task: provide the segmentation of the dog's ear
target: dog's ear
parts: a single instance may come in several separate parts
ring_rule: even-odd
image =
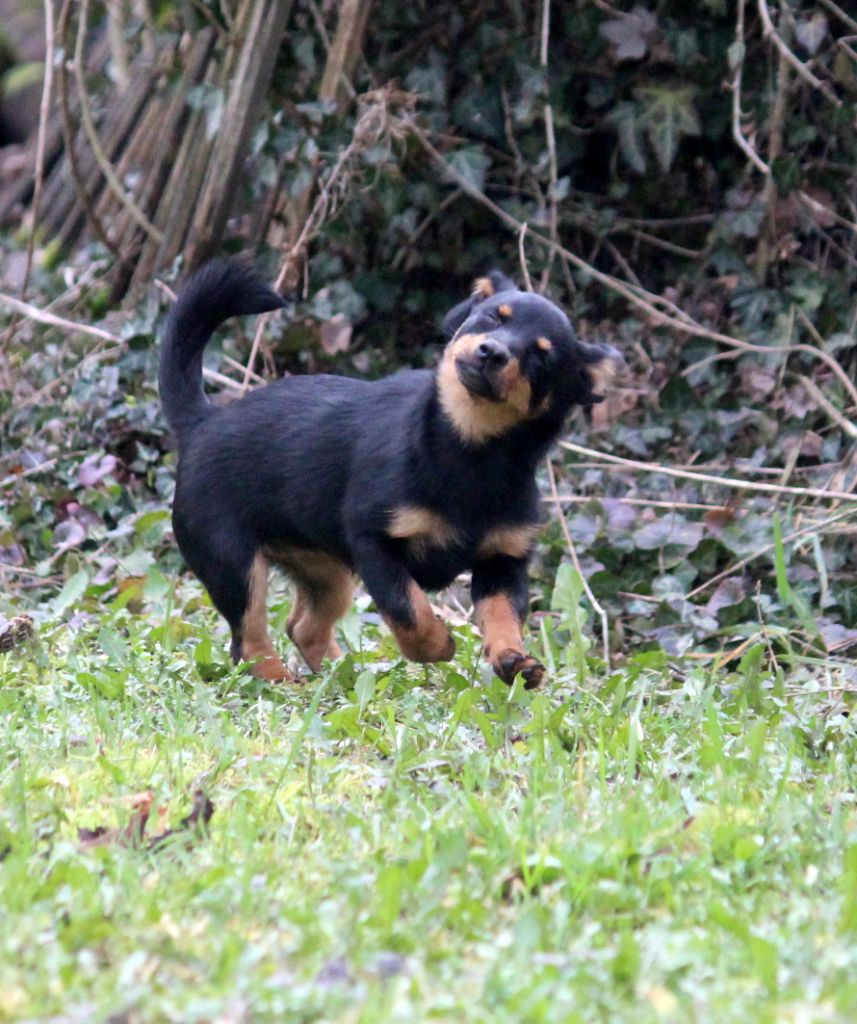
[[[612,387],[627,376],[627,368],[623,355],[614,346],[607,344],[592,344],[578,342],[582,350],[584,363],[589,379],[593,404],[602,402]]]
[[[484,276],[477,279],[474,283],[474,290],[469,298],[455,306],[446,316],[443,323],[443,332],[447,340],[451,339],[476,306],[500,291],[517,290],[517,287],[513,281],[497,270],[493,270]]]

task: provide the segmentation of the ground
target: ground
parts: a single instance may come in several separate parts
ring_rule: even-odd
[[[364,603],[344,623],[343,637],[354,653],[298,686],[269,688],[227,665],[222,626],[193,579],[168,580],[153,567],[141,584],[98,606],[98,587],[75,579],[38,615],[38,636],[0,655],[0,921],[0,1020],[75,1022],[414,1021],[519,1022],[851,1022],[857,1014],[857,815],[854,808],[855,742],[835,670],[798,677],[770,671],[760,645],[729,665],[640,651],[607,669],[574,628],[573,608],[535,628],[531,642],[551,669],[550,683],[537,693],[507,687],[484,671],[475,630],[461,622],[456,663],[425,669],[404,664]],[[178,828],[199,788],[214,802],[209,828]],[[135,809],[146,792],[154,800],[145,834],[131,839]],[[132,829],[99,845],[81,841],[78,830],[128,826]],[[272,599],[273,621],[281,636],[290,598],[283,588]],[[154,850],[148,842],[171,824],[179,830]]]

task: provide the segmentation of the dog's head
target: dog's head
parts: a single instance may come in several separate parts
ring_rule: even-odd
[[[497,272],[478,280],[473,295],[450,312],[444,322],[444,331],[450,338],[438,372],[439,401],[463,440],[477,444],[501,435],[527,421],[542,419],[561,420],[574,405],[588,406],[603,400],[604,393],[625,364],[619,351],[609,345],[586,344],[577,339],[566,315],[553,303],[542,296],[518,290],[510,280]]]

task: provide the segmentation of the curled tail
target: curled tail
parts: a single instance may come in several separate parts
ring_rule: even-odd
[[[232,260],[216,260],[204,266],[194,274],[183,288],[167,320],[161,343],[159,386],[162,406],[169,424],[181,438],[211,412],[211,407],[204,393],[202,379],[203,350],[217,326],[230,317],[268,312],[282,307],[285,303],[262,279],[252,265]]]

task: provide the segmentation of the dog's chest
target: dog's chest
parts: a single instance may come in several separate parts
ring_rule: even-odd
[[[419,582],[421,576],[431,576],[434,586],[444,585],[441,580],[448,582],[461,572],[470,569],[476,562],[501,555],[517,558],[527,557],[532,547],[537,528],[535,524],[506,521],[496,525],[483,524],[457,520],[430,509],[414,505],[406,505],[395,509],[391,515],[388,530],[389,535],[403,544],[409,569]]]

